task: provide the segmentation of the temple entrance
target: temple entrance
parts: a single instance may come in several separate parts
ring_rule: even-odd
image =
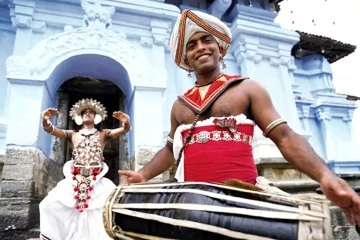
[[[120,122],[116,119],[112,117],[112,113],[119,110],[125,112],[125,97],[122,91],[113,83],[111,81],[85,77],[74,77],[64,82],[58,91],[58,108],[60,112],[57,123],[58,127],[68,129],[79,130],[79,126],[69,117],[69,111],[73,104],[79,100],[85,98],[92,98],[101,102],[107,110],[108,117],[95,127],[99,130],[106,129],[112,129],[120,127]],[[128,146],[126,137],[121,137],[117,139],[112,139],[107,142],[103,152],[106,164],[109,166],[109,172],[104,176],[112,180],[117,185],[119,182],[119,178],[117,172],[121,165],[120,162],[124,161],[128,161]],[[63,164],[71,158],[71,144],[64,142],[62,147],[61,144],[54,144],[54,155],[62,156]]]

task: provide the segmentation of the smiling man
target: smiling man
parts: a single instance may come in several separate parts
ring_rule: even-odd
[[[275,143],[287,161],[320,183],[323,192],[329,199],[342,208],[351,223],[360,222],[360,198],[346,182],[336,176],[313,150],[307,141],[291,129],[275,110],[267,90],[257,82],[241,75],[230,76],[220,71],[220,65],[230,46],[231,40],[231,32],[225,24],[215,17],[202,12],[184,10],[176,22],[171,39],[171,52],[176,64],[188,72],[194,72],[196,77],[195,86],[177,99],[173,105],[171,113],[171,127],[167,143],[144,168],[137,172],[129,171],[118,171],[126,177],[122,184],[144,182],[163,172],[173,165],[175,160],[178,165],[176,176],[177,181],[196,181],[222,183],[229,179],[237,179],[252,184],[256,184],[257,172],[252,153],[252,139],[255,124]]]
[[[40,228],[41,234],[40,239],[62,240],[69,239],[86,240],[111,239],[106,233],[102,223],[102,208],[108,196],[115,186],[110,180],[104,177],[109,168],[103,160],[103,151],[107,140],[117,138],[127,133],[130,129],[129,116],[122,112],[118,111],[114,112],[112,116],[121,122],[121,127],[114,129],[97,130],[95,126],[107,117],[107,112],[101,103],[92,99],[83,99],[75,103],[71,109],[70,114],[72,118],[81,128],[78,132],[70,130],[65,130],[54,127],[49,120],[59,113],[57,109],[51,108],[45,110],[42,114],[42,125],[45,131],[55,136],[66,140],[71,143],[73,148],[72,159],[64,165],[63,172],[65,176],[40,204]]]

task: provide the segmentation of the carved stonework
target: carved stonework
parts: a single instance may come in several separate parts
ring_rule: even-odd
[[[104,6],[100,4],[100,0],[83,0],[81,4],[81,5],[84,10],[86,14],[84,17],[84,21],[86,25],[86,26],[100,30],[101,29],[107,29],[111,24],[111,18],[112,16],[115,12],[115,8],[113,7]]]
[[[50,67],[51,64],[57,59],[74,51],[89,49],[90,50],[96,50],[99,52],[105,52],[111,55],[121,57],[121,62],[127,65],[136,60],[139,56],[134,46],[133,46],[127,42],[124,35],[114,33],[108,30],[106,31],[100,31],[86,27],[83,27],[57,35],[51,37],[35,46],[25,57],[19,56],[10,56],[7,60],[7,71],[8,75],[22,75],[26,74],[30,75],[40,74]]]
[[[7,78],[46,80],[58,64],[70,57],[80,54],[95,54],[104,55],[115,60],[124,66],[129,73],[130,78],[140,81],[146,85],[151,76],[150,64],[143,54],[128,41],[125,34],[113,32],[108,28],[111,24],[111,17],[115,11],[114,7],[103,6],[97,1],[81,1],[85,12],[84,21],[85,27],[74,28],[70,26],[66,26],[63,33],[52,36],[40,42],[34,47],[24,56],[13,55],[8,58],[6,63],[7,73]]]
[[[33,15],[35,11],[35,1],[16,1],[14,4],[13,1],[9,1],[10,16],[13,26],[19,28],[31,28],[33,23]]]
[[[22,75],[27,74],[28,68],[29,68],[29,64],[25,59],[23,56],[16,55],[12,55],[14,56],[11,56],[7,59],[6,64],[7,73],[9,74],[18,75]]]
[[[331,118],[331,112],[330,108],[323,107],[322,109],[322,107],[318,107],[315,111],[315,115],[318,121],[319,119],[319,121],[326,120],[330,120]]]

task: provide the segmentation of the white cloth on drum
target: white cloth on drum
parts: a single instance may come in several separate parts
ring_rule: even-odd
[[[173,153],[175,160],[177,160],[181,149],[183,145],[183,143],[182,132],[191,128],[192,124],[185,124],[178,126],[178,127],[175,132],[173,140]],[[236,119],[236,124],[255,124],[253,120],[247,118],[245,114],[241,114],[236,116],[222,117],[211,117],[202,121],[198,121],[196,124],[195,129],[196,127],[205,126],[209,126],[216,125],[212,122],[216,119],[231,118],[232,117]],[[182,153],[179,165],[178,164],[177,170],[175,174],[175,178],[176,178],[178,182],[184,182],[184,153]]]
[[[109,195],[114,189],[116,187],[114,183],[108,179],[103,177],[107,172],[109,168],[104,162],[103,164],[103,168],[95,181],[91,181],[91,185],[93,189],[90,194],[90,198],[88,201],[88,208],[82,212],[79,212],[79,210],[75,209],[76,199],[74,199],[74,188],[77,184],[76,180],[73,180],[73,176],[71,173],[73,161],[68,161],[63,168],[65,179],[61,180],[54,189],[50,191],[48,195],[40,202],[40,230],[43,235],[52,240],[102,240],[111,239],[106,233],[103,225],[102,214],[104,204]]]

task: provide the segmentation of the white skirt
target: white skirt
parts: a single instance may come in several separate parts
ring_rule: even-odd
[[[39,206],[40,210],[40,227],[41,235],[40,239],[63,240],[102,240],[111,239],[105,231],[103,223],[102,214],[104,204],[109,195],[116,187],[114,183],[108,179],[103,177],[108,172],[108,166],[103,162],[103,169],[99,175],[97,175],[97,179],[90,182],[93,189],[89,194],[91,198],[87,201],[89,207],[82,212],[79,212],[75,207],[77,201],[74,197],[74,188],[77,184],[76,180],[73,180],[73,176],[71,172],[73,161],[68,161],[63,168],[65,179],[61,180],[54,189],[50,191],[48,195],[42,200]]]

